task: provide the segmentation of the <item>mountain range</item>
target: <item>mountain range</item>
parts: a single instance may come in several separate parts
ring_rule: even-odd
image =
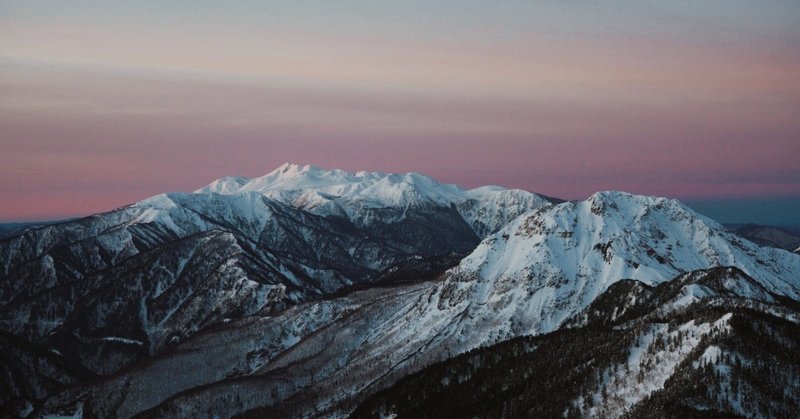
[[[727,229],[737,234],[763,246],[770,246],[796,252],[800,251],[800,231],[793,229],[782,228],[752,224],[738,225],[725,224]]]
[[[7,415],[68,415],[84,417],[342,417],[415,417],[618,416],[652,417],[722,413],[747,416],[796,416],[800,410],[800,365],[793,356],[800,343],[800,255],[749,241],[675,200],[610,191],[596,193],[584,201],[567,202],[529,192],[488,186],[467,190],[418,174],[354,173],[287,164],[260,178],[224,177],[192,193],[166,193],[110,212],[29,229],[0,241],[0,347],[6,355],[0,362],[0,406]]]

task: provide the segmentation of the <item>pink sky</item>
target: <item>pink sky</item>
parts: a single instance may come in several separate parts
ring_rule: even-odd
[[[35,10],[9,14],[0,25],[0,220],[50,219],[105,211],[165,191],[192,190],[225,175],[261,176],[285,161],[351,170],[416,171],[467,187],[490,184],[522,188],[567,199],[582,198],[597,190],[616,189],[682,198],[800,197],[800,57],[797,30],[769,22],[782,22],[782,15],[709,18],[702,12],[665,21],[653,14],[652,27],[602,26],[568,30],[520,22],[517,30],[499,30],[505,16],[475,20],[467,34],[452,26],[436,31],[386,23],[386,28],[357,23],[352,30],[331,29],[324,18],[292,17],[294,24],[219,23],[212,19],[172,17],[165,22],[153,16],[39,16]],[[699,32],[681,33],[688,20],[716,22]]]

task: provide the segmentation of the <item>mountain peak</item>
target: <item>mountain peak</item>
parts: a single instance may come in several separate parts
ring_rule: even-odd
[[[771,292],[794,298],[800,297],[800,288],[794,280],[800,272],[800,258],[779,250],[763,248],[727,233],[721,225],[693,211],[676,200],[611,191],[596,193],[585,201],[564,203],[528,212],[487,238],[451,272],[454,287],[472,287],[464,293],[484,305],[501,300],[512,315],[508,323],[515,319],[531,327],[526,333],[552,331],[563,320],[585,306],[611,284],[623,278],[635,279],[652,286],[667,281],[684,272],[721,266],[735,266],[756,279],[758,284]],[[539,324],[532,324],[524,316],[537,312],[541,313]]]
[[[210,193],[233,194],[253,192],[288,203],[294,202],[298,197],[311,191],[337,200],[362,202],[372,206],[408,206],[427,202],[446,203],[456,200],[464,191],[456,185],[443,184],[429,177],[416,173],[389,173],[360,171],[353,173],[338,169],[327,170],[311,165],[303,165],[286,162],[265,176],[252,179],[236,178],[222,178],[195,192],[200,193]]]
[[[479,237],[483,237],[498,230],[509,221],[530,210],[551,205],[555,200],[520,189],[508,189],[498,186],[485,186],[467,190],[453,184],[446,184],[419,173],[391,173],[360,171],[353,173],[338,169],[324,169],[311,165],[303,165],[286,162],[266,175],[257,178],[227,177],[219,179],[194,192],[200,194],[216,193],[224,195],[257,194],[320,215],[345,215],[357,222],[363,218],[362,208],[387,208],[402,209],[434,206],[449,209],[454,206]]]
[[[261,185],[294,179],[322,179],[326,178],[331,179],[350,179],[356,176],[340,169],[324,169],[314,165],[308,164],[299,164],[286,162],[267,174],[261,177],[253,179],[254,185]]]
[[[591,195],[586,201],[594,205],[602,206],[603,205],[608,205],[614,208],[621,206],[653,206],[661,208],[666,206],[673,207],[682,207],[685,205],[674,199],[649,195],[637,195],[623,191],[613,190],[597,192]]]
[[[674,221],[681,219],[693,219],[715,229],[724,229],[719,223],[695,211],[676,199],[655,196],[637,195],[620,191],[604,191],[593,194],[585,201],[578,201],[575,205],[588,207],[589,211],[596,216],[608,221],[623,219],[638,219],[656,214]]]
[[[324,171],[324,170],[316,166],[308,164],[304,165],[287,162],[282,164],[277,168],[268,174],[267,176],[274,174],[277,174],[283,176],[292,176],[304,173],[315,172],[320,172]]]

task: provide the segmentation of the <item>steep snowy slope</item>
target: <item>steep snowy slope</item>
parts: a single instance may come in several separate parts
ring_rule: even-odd
[[[144,386],[138,396],[150,405],[125,402],[129,409],[150,409],[148,415],[234,414],[265,406],[288,415],[315,411],[330,413],[350,411],[360,398],[391,384],[401,376],[456,354],[520,335],[548,333],[565,324],[581,325],[581,314],[610,286],[628,277],[640,281],[646,287],[677,280],[666,305],[677,310],[709,297],[719,302],[730,296],[776,307],[782,298],[800,299],[800,256],[780,250],[763,248],[725,232],[721,226],[673,200],[603,191],[582,202],[570,202],[526,213],[481,243],[477,249],[437,281],[393,289],[392,304],[352,304],[324,324],[312,327],[289,346],[249,339],[234,344],[237,360],[258,359],[228,378],[170,390],[174,393]],[[686,279],[685,272],[721,266],[737,266],[723,283]],[[180,362],[164,369],[155,360],[148,380],[159,381],[158,371],[196,375],[188,365]],[[185,345],[200,354],[206,345],[219,345],[217,338],[201,342],[191,339]],[[109,398],[105,383],[92,388],[91,403]],[[318,311],[318,302],[296,309]],[[52,405],[76,403],[74,398],[67,397]],[[346,300],[334,300],[329,303],[341,308]],[[104,417],[112,412],[100,409],[94,412]],[[183,383],[197,383],[189,378],[176,381]],[[281,347],[277,352],[265,349]]]
[[[783,250],[761,247],[727,232],[718,223],[698,214],[674,200],[652,197],[636,196],[620,192],[600,192],[582,202],[566,203],[532,212],[517,219],[500,232],[483,241],[475,251],[450,272],[439,296],[438,308],[456,309],[460,307],[476,319],[491,319],[464,338],[465,343],[486,335],[479,331],[492,330],[500,338],[522,334],[539,333],[555,330],[565,320],[584,308],[613,283],[624,278],[637,279],[649,284],[657,284],[683,272],[720,266],[735,266],[751,276],[768,291],[800,300],[800,258]]]
[[[795,351],[800,342],[800,314],[797,310],[797,302],[782,304],[758,287],[753,279],[735,268],[715,268],[688,273],[654,288],[633,279],[617,282],[580,315],[585,321],[581,326],[538,337],[515,339],[440,363],[402,380],[363,403],[353,417],[397,416],[402,417],[618,417],[633,412],[629,417],[697,417],[733,415],[760,417],[795,417],[800,409],[800,371]],[[689,291],[698,298],[686,304],[673,304]],[[624,308],[624,315],[613,315]]]

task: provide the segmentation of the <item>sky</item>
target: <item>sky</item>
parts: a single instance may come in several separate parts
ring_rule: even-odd
[[[680,198],[723,221],[800,225],[800,2],[786,1],[469,1],[168,1],[0,1],[0,221],[59,219],[105,211],[166,191],[191,191],[226,175],[263,176],[285,161],[354,171],[417,172],[466,187],[493,184],[529,190],[564,199],[582,199],[601,189]]]

